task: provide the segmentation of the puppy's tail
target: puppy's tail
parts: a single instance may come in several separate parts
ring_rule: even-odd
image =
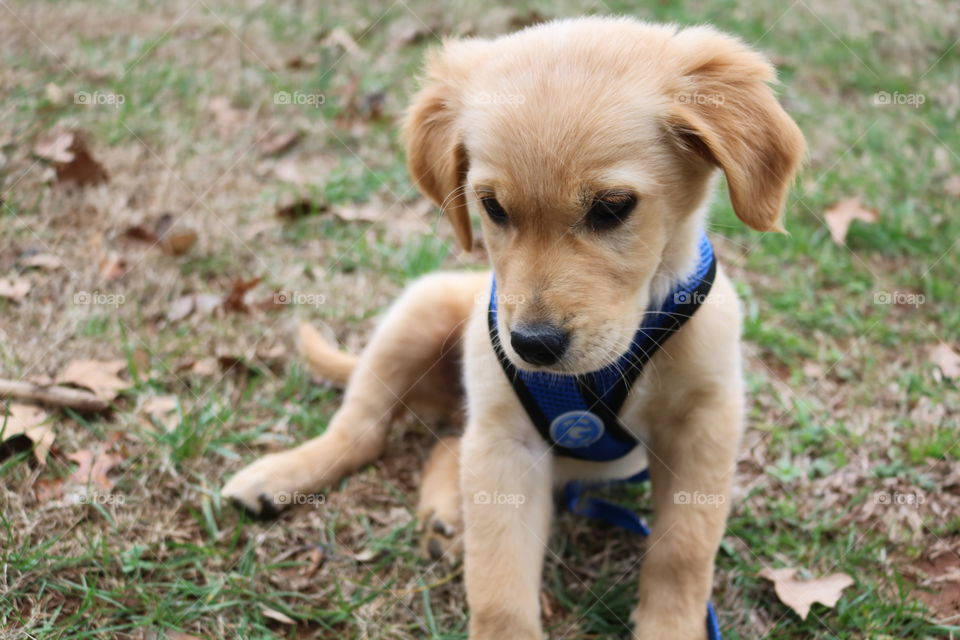
[[[301,323],[298,330],[300,350],[302,355],[315,375],[338,385],[345,385],[357,365],[358,359],[356,355],[340,350],[330,343],[315,329],[307,323]]]

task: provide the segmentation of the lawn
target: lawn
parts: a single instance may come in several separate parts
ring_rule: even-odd
[[[780,69],[780,99],[806,135],[810,155],[787,204],[787,234],[759,234],[740,224],[722,192],[713,206],[711,231],[718,253],[744,300],[749,412],[729,526],[717,562],[714,596],[725,638],[947,638],[960,632],[960,446],[956,352],[960,346],[960,126],[960,11],[949,2],[717,0],[529,3],[299,2],[0,0],[0,378],[46,382],[81,364],[74,382],[116,387],[109,411],[46,408],[47,456],[7,445],[0,455],[0,638],[467,638],[461,568],[420,559],[414,511],[421,460],[436,436],[456,428],[410,419],[393,434],[388,456],[330,492],[271,521],[254,521],[220,500],[219,489],[230,474],[258,456],[324,432],[341,392],[312,380],[294,345],[297,322],[311,322],[352,350],[361,348],[381,313],[410,279],[438,268],[483,269],[484,257],[460,253],[446,224],[410,184],[396,130],[425,51],[447,35],[496,35],[551,17],[619,13],[682,24],[713,23],[765,51]],[[635,599],[638,539],[564,514],[553,529],[541,600],[550,638],[619,638]],[[795,567],[805,579],[843,572],[855,580],[833,608],[816,604],[805,620],[781,603],[760,570]],[[84,145],[107,178],[80,187],[56,169],[56,141]],[[840,243],[830,235],[831,207],[854,198],[859,216]],[[650,517],[646,489],[612,491]]]

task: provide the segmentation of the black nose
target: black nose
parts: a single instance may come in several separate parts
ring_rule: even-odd
[[[516,353],[525,361],[531,364],[541,366],[552,365],[559,361],[569,344],[569,334],[550,324],[537,324],[535,325],[521,325],[511,331],[511,345]]]

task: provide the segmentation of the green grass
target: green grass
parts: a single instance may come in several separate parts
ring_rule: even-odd
[[[342,341],[368,335],[376,317],[409,279],[440,268],[481,267],[479,260],[458,253],[444,224],[436,235],[339,218],[327,208],[414,200],[395,126],[412,91],[423,53],[443,36],[471,28],[485,35],[500,29],[494,10],[418,2],[296,6],[287,4],[62,2],[12,2],[0,11],[22,40],[0,45],[3,93],[0,177],[0,278],[15,274],[15,256],[36,247],[69,257],[68,270],[27,274],[36,285],[23,305],[0,299],[0,366],[8,377],[56,372],[69,358],[127,357],[135,384],[107,414],[56,413],[57,448],[44,469],[23,452],[0,463],[0,636],[15,638],[131,638],[177,630],[211,638],[467,638],[462,578],[417,557],[415,473],[432,436],[416,423],[392,439],[389,458],[343,482],[318,505],[303,506],[270,523],[251,520],[220,501],[219,487],[243,462],[322,433],[341,399],[341,392],[313,382],[289,341],[294,318],[327,323]],[[914,534],[900,522],[851,520],[892,484],[940,500],[945,469],[959,460],[957,384],[936,375],[926,350],[959,335],[960,205],[945,184],[960,172],[956,87],[960,82],[956,10],[888,1],[767,3],[754,0],[650,2],[525,3],[514,16],[621,12],[652,20],[715,24],[768,52],[779,67],[782,100],[808,138],[810,158],[787,203],[787,235],[756,234],[739,223],[722,189],[713,208],[711,228],[744,302],[751,458],[741,465],[739,484],[751,490],[736,502],[717,563],[714,597],[726,638],[946,638],[960,628],[926,607],[904,572],[938,540],[960,546],[960,513],[923,514],[925,529]],[[567,515],[558,517],[543,578],[552,637],[619,638],[636,596],[638,539]],[[37,136],[59,123],[84,128],[112,175],[104,191],[68,196],[46,183],[30,152]],[[225,294],[236,279],[264,276],[261,294],[280,289],[325,294],[323,305],[163,321],[170,300],[192,292]],[[784,607],[758,573],[764,566],[797,567],[813,577],[843,570],[856,580],[833,609],[815,605],[805,622]],[[43,484],[68,478],[76,466],[62,456],[108,442],[121,461],[111,472],[113,503],[41,499]],[[127,249],[118,239],[124,227],[167,210],[202,231],[197,248],[177,258]],[[300,130],[304,139],[285,157],[330,159],[303,184],[284,183],[254,148],[262,134]],[[853,223],[845,246],[834,245],[822,218],[828,206],[853,196],[881,214],[877,224]],[[178,424],[168,431],[138,414],[141,401],[164,393],[179,397]],[[218,133],[207,104],[222,95],[250,119],[230,133]],[[126,305],[81,309],[61,302],[78,290],[125,293]],[[125,253],[133,273],[105,284],[98,273],[100,246]],[[236,358],[246,366],[208,377],[190,372],[191,362],[210,356]],[[438,31],[416,42],[397,43],[392,28],[418,18]],[[275,221],[276,204],[300,199],[315,203],[317,210],[294,221]],[[78,107],[72,97],[79,91],[124,95],[121,107]],[[648,488],[617,488],[610,494],[650,516]],[[387,95],[382,120],[366,121],[356,109],[374,91]],[[324,95],[321,105],[277,105],[272,97],[282,91]],[[925,96],[920,107],[874,104],[878,91]],[[338,26],[356,39],[361,53],[347,53],[327,39]],[[857,476],[838,499],[823,484],[846,470]],[[881,304],[878,294],[923,295],[919,304]],[[322,548],[326,559],[310,578],[311,551]],[[21,15],[50,50],[7,14]],[[287,614],[297,625],[276,622],[264,610]],[[294,55],[310,59],[299,69],[286,64]],[[269,348],[285,345],[279,367]],[[251,228],[273,221],[273,227],[249,237]]]

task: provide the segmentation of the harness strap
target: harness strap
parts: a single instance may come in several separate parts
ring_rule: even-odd
[[[563,504],[571,513],[606,523],[645,537],[649,536],[650,530],[644,521],[634,512],[624,507],[599,498],[583,496],[584,491],[602,486],[643,482],[649,479],[649,469],[645,469],[629,478],[610,482],[588,483],[576,481],[568,482],[564,488],[563,497]],[[708,640],[722,640],[718,618],[712,602],[708,602],[706,621]]]
[[[610,461],[618,459],[629,453],[639,442],[624,426],[618,416],[631,388],[648,362],[664,343],[690,319],[709,294],[716,276],[716,258],[705,234],[700,241],[700,263],[692,277],[675,288],[663,303],[647,310],[627,352],[615,363],[598,371],[576,376],[518,370],[507,356],[503,348],[497,324],[497,282],[493,279],[488,310],[488,328],[492,347],[507,378],[535,427],[556,455],[592,461]],[[558,418],[568,417],[575,425],[578,415],[585,415],[590,419],[602,421],[601,438],[570,447],[560,442],[551,430]]]

